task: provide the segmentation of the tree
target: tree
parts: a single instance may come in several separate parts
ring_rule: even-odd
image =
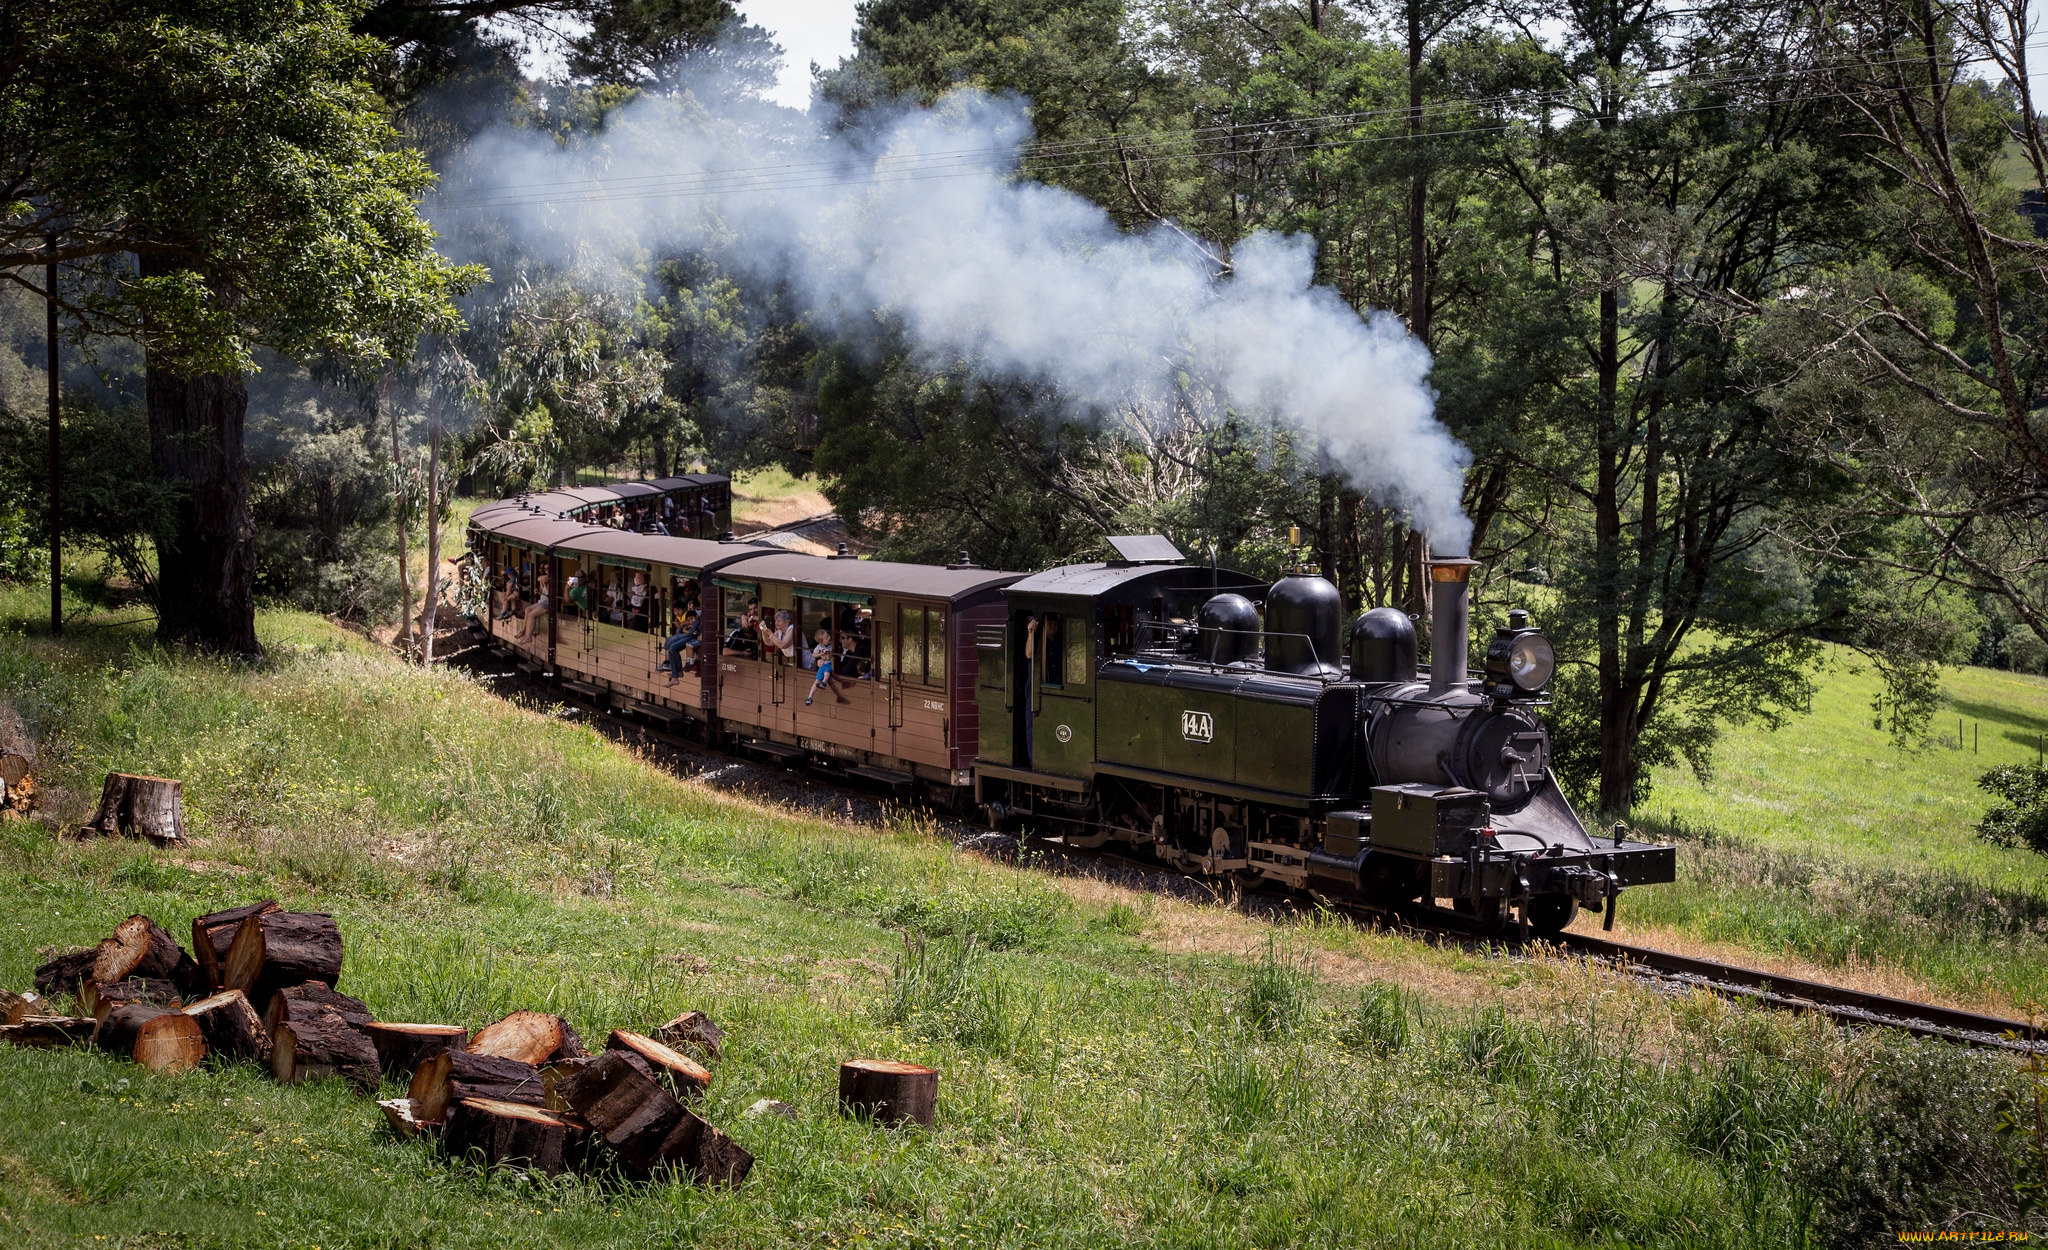
[[[281,6],[108,1],[29,17],[13,75],[0,81],[6,125],[0,163],[14,175],[20,223],[63,226],[58,252],[77,282],[64,293],[81,331],[137,336],[148,350],[148,409],[155,469],[185,492],[173,523],[158,534],[160,638],[247,656],[260,652],[253,621],[254,537],[242,440],[247,398],[242,376],[258,343],[299,358],[323,352],[363,362],[404,357],[420,330],[454,325],[450,296],[481,276],[443,261],[414,205],[430,178],[419,158],[400,149],[368,77],[382,48],[349,32],[350,9],[336,3]],[[43,255],[0,251],[15,280]]]

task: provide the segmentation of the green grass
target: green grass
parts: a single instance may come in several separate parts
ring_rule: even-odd
[[[1994,764],[2035,762],[2037,735],[2048,731],[2048,679],[1969,667],[1945,675],[1948,706],[1936,715],[1929,744],[1904,749],[1873,723],[1870,705],[1879,687],[1875,674],[1838,651],[1820,680],[1811,711],[1774,732],[1755,724],[1731,730],[1717,753],[1714,776],[1703,785],[1685,769],[1664,770],[1636,817],[1645,830],[1676,837],[1684,846],[1679,887],[1641,892],[1630,899],[1633,914],[1704,938],[1834,963],[1884,962],[1966,997],[1992,995],[2014,1009],[2048,1001],[2048,857],[1984,842],[1973,828],[1993,799],[1974,784]]]
[[[312,617],[265,614],[266,663],[249,670],[155,653],[134,629],[85,632],[60,647],[17,630],[35,595],[0,590],[0,688],[53,736],[44,771],[56,813],[76,819],[110,767],[182,777],[195,846],[172,854],[120,841],[60,842],[38,821],[0,825],[0,985],[25,984],[41,947],[93,941],[133,910],[179,928],[196,912],[267,895],[338,915],[348,947],[343,985],[386,1018],[482,1022],[516,1006],[561,1011],[590,1039],[700,1007],[729,1031],[707,1107],[759,1160],[738,1192],[482,1174],[388,1137],[372,1105],[333,1083],[282,1089],[246,1065],[163,1079],[90,1051],[0,1053],[0,1237],[34,1246],[1198,1246],[1839,1244],[1921,1225],[2012,1227],[2018,1144],[1993,1130],[2016,1076],[1999,1060],[1690,999],[1665,1000],[1572,965],[1442,951],[1320,920],[1279,928],[963,857],[914,817],[876,833],[837,827],[684,785],[581,726],[516,708],[454,674],[405,669]],[[930,1062],[944,1071],[937,1129],[890,1131],[841,1118],[833,1108],[836,1063],[862,1053]],[[739,1114],[762,1096],[797,1107],[795,1122]],[[1397,979],[1339,980],[1336,969],[1378,969]]]

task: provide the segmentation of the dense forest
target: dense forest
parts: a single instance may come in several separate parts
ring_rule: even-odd
[[[1102,555],[1107,534],[1164,531],[1186,550],[1268,576],[1305,558],[1355,603],[1426,612],[1421,559],[1466,544],[1485,567],[1478,618],[1526,602],[1559,645],[1558,769],[1577,797],[1622,814],[1644,795],[1648,768],[1683,760],[1708,770],[1721,727],[1799,713],[1824,642],[1847,644],[1885,678],[1875,715],[1909,741],[1936,707],[1938,664],[2048,669],[2048,450],[2039,394],[2048,330],[2048,140],[2031,97],[2028,6],[1912,0],[1572,0],[1554,10],[1478,0],[863,0],[851,58],[817,70],[807,117],[765,102],[780,50],[725,0],[398,0],[265,6],[89,0],[52,7],[6,1],[12,54],[0,72],[0,157],[9,181],[0,314],[0,577],[48,577],[44,322],[53,273],[62,352],[61,519],[83,572],[104,565],[156,612],[164,641],[255,654],[254,603],[271,598],[365,620],[397,611],[396,523],[592,468],[656,475],[691,465],[814,474],[844,521],[891,559],[952,557],[1023,570]],[[1200,275],[1199,298],[1248,313],[1183,339],[1056,334],[1068,245],[1105,264]],[[868,237],[796,210],[880,201],[917,208],[924,267],[844,269]],[[971,201],[929,147],[901,156],[922,125],[974,138],[990,199]],[[1427,471],[1456,474],[1458,534],[1397,483]],[[1003,317],[962,332],[926,294],[957,281]],[[1355,335],[1313,337],[1256,309],[1347,309]],[[1116,354],[1162,354],[1145,387],[1119,390]],[[1025,205],[1066,223],[1039,236],[989,220]],[[1268,389],[1217,387],[1209,365],[1225,355],[1236,378],[1273,378]],[[1439,426],[1452,453],[1395,470]],[[1314,389],[1328,412],[1309,422],[1290,398]],[[1389,380],[1412,357],[1428,371],[1405,391]]]

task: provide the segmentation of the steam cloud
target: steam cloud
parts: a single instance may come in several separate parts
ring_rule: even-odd
[[[1313,285],[1313,241],[1301,236],[1253,235],[1233,248],[1230,275],[1216,277],[1214,261],[1170,228],[1127,233],[1083,196],[1013,176],[1031,131],[1021,103],[963,91],[857,134],[712,87],[690,97],[646,99],[611,117],[602,135],[567,148],[531,131],[499,128],[468,147],[425,208],[457,247],[481,228],[512,231],[524,248],[556,263],[583,265],[684,249],[707,251],[728,267],[789,285],[823,326],[839,334],[870,334],[888,313],[933,363],[965,363],[989,376],[1052,383],[1079,414],[1100,417],[1128,404],[1164,401],[1176,387],[1218,392],[1236,412],[1273,419],[1302,433],[1356,489],[1411,512],[1439,553],[1463,553],[1472,531],[1458,500],[1468,453],[1435,418],[1427,353],[1389,313],[1360,316],[1331,288]]]

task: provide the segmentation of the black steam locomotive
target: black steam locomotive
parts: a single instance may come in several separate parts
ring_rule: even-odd
[[[1336,587],[1305,570],[1268,585],[1228,571],[1189,566],[1162,537],[1112,539],[1122,560],[1052,569],[1005,586],[1006,623],[978,628],[976,797],[996,823],[1023,819],[1084,848],[1119,841],[1191,873],[1269,881],[1389,906],[1449,900],[1482,932],[1499,932],[1511,919],[1542,934],[1563,930],[1581,906],[1602,908],[1610,924],[1619,889],[1674,880],[1675,848],[1589,835],[1558,788],[1537,707],[1556,663],[1551,646],[1519,610],[1491,641],[1476,680],[1467,672],[1471,560],[1432,562],[1432,665],[1418,677],[1415,625],[1402,612],[1375,608],[1347,623]]]

